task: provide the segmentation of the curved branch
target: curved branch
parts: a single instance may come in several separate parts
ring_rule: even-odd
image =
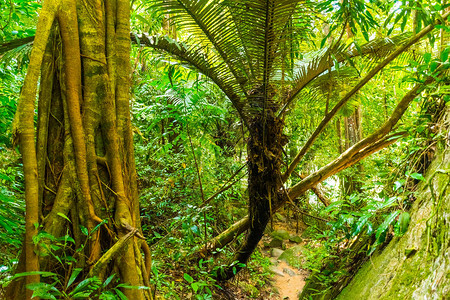
[[[289,190],[289,195],[293,198],[297,197],[313,186],[323,181],[327,178],[352,165],[379,149],[378,145],[389,145],[399,138],[387,137],[386,136],[398,122],[409,106],[410,102],[429,84],[436,80],[430,76],[424,83],[420,83],[415,85],[412,90],[405,95],[394,110],[391,116],[379,129],[369,136],[350,147],[335,160],[308,176]]]

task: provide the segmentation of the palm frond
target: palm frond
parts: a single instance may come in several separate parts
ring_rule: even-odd
[[[248,95],[248,99],[253,105],[265,107],[265,102],[268,98],[273,101],[277,99],[277,93],[281,93],[282,89],[274,90],[271,86],[272,81],[278,81],[279,77],[286,54],[282,46],[292,38],[294,30],[299,30],[299,24],[306,28],[307,22],[303,23],[299,22],[291,22],[296,17],[296,13],[301,5],[301,1],[275,0],[246,0],[242,1],[226,1],[223,3],[228,7],[234,21],[236,29],[242,44],[242,52],[246,59],[246,66],[250,70],[251,76],[247,87],[249,91]],[[292,24],[297,24],[297,26],[292,26]]]
[[[245,0],[241,1],[227,0],[156,0],[156,7],[161,13],[170,14],[175,23],[191,34],[197,44],[197,50],[202,52],[204,56],[208,58],[210,65],[221,67],[222,77],[234,76],[233,84],[239,86],[241,94],[246,94],[248,105],[243,105],[247,112],[251,112],[252,103],[256,103],[259,107],[268,98],[273,99],[278,90],[271,88],[271,82],[282,68],[286,54],[282,46],[290,41],[295,36],[294,32],[305,32],[305,28],[310,27],[310,22],[301,21],[303,17],[299,8],[306,3],[299,0]],[[186,45],[191,45],[194,40],[185,40]]]
[[[200,44],[205,55],[207,55],[211,63],[215,65],[222,63],[226,65],[238,84],[241,86],[242,91],[246,91],[243,87],[247,79],[244,66],[242,65],[245,61],[239,51],[242,47],[240,39],[236,38],[237,33],[235,29],[234,23],[227,7],[223,5],[222,1],[215,0],[211,1],[199,0],[201,1],[183,0],[157,0],[155,7],[162,13],[170,13],[175,24],[189,32],[195,39],[195,43]]]
[[[11,62],[18,63],[19,67],[27,64],[31,51],[34,37],[26,37],[28,38],[19,39],[0,44],[0,64],[8,64]]]
[[[384,58],[395,50],[399,46],[405,44],[412,37],[412,33],[407,32],[393,37],[379,38],[375,39],[364,44],[359,47],[354,47],[346,53],[349,57],[362,56],[368,56],[372,58],[376,58],[380,59]]]
[[[308,87],[312,89],[316,89],[323,94],[328,94],[330,90],[339,91],[341,85],[346,84],[359,78],[359,74],[355,68],[351,67],[345,67],[345,66],[338,69],[332,68],[330,72],[326,71],[315,79]]]
[[[34,41],[34,36],[29,36],[31,37],[27,37],[19,39],[12,40],[0,43],[0,56],[9,51],[13,50],[17,48],[25,45],[30,44]]]
[[[207,51],[203,45],[189,45],[185,43],[178,42],[166,36],[161,37],[157,36],[149,36],[145,34],[134,34],[132,37],[132,41],[151,48],[166,52],[180,60],[188,63],[210,78],[227,96],[239,112],[240,113],[244,110],[245,100],[244,102],[245,96],[241,91],[239,85],[228,69],[224,62],[221,62],[209,57],[206,55]],[[243,115],[240,116],[244,119]]]
[[[324,103],[326,98],[329,97],[334,100],[341,89],[345,85],[358,79],[359,75],[356,69],[352,67],[342,67],[338,69],[332,68],[331,72],[327,71],[317,77],[309,84],[307,88],[302,90],[297,97],[303,100],[301,102],[310,103],[320,101]],[[334,105],[331,100],[330,106]]]

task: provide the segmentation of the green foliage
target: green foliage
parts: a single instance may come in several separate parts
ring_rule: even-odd
[[[285,159],[287,164],[314,130],[324,115],[355,83],[376,61],[390,53],[409,38],[410,34],[394,35],[412,29],[410,22],[413,10],[417,11],[417,31],[435,19],[442,5],[416,1],[395,1],[327,0],[316,2],[288,1],[275,9],[276,18],[269,34],[265,34],[266,1],[200,1],[194,6],[192,1],[157,0],[148,2],[135,0],[131,23],[135,31],[171,36],[152,40],[153,45],[164,46],[178,54],[180,59],[194,65],[190,67],[138,46],[133,49],[133,125],[141,201],[143,229],[154,254],[151,281],[157,292],[167,299],[184,299],[189,295],[198,299],[211,299],[218,285],[210,274],[219,271],[212,266],[223,263],[223,256],[230,256],[230,250],[219,250],[216,260],[190,259],[207,241],[245,213],[245,175],[230,189],[222,193],[206,205],[203,201],[215,192],[244,164],[246,134],[243,123],[235,113],[229,100],[242,112],[260,112],[263,105],[251,101],[250,93],[270,81],[273,85],[276,101],[283,100],[291,87],[300,100],[286,118],[285,132],[290,138]],[[360,236],[370,235],[375,239],[368,252],[378,249],[393,235],[400,236],[406,232],[411,218],[408,211],[414,196],[410,191],[412,183],[424,180],[422,170],[407,162],[420,160],[424,149],[431,148],[429,142],[443,139],[429,129],[437,106],[450,100],[444,85],[417,100],[400,127],[411,134],[399,143],[362,164],[364,171],[358,179],[362,190],[344,199],[338,188],[339,178],[335,177],[327,183],[332,204],[325,209],[315,203],[315,197],[308,193],[302,200],[302,208],[331,220],[328,225],[312,225],[309,230],[314,233],[305,253],[308,259],[305,267],[316,271],[325,268],[318,276],[327,287],[347,273],[335,269],[336,265],[322,265],[329,258],[341,258],[348,245]],[[420,44],[411,55],[405,54],[356,94],[337,114],[342,120],[354,114],[356,107],[363,107],[362,135],[366,136],[385,121],[400,95],[406,93],[412,84],[435,74],[438,64],[448,67],[449,48],[445,49],[436,58],[432,47]],[[85,278],[82,270],[72,267],[78,250],[68,232],[59,238],[42,231],[33,239],[40,248],[42,257],[52,257],[58,264],[57,268],[70,268],[68,281],[53,273],[39,273],[44,282],[29,287],[43,299],[72,298],[124,299],[118,279],[113,275],[102,282],[97,278]],[[22,178],[19,161],[4,155],[13,162],[0,168],[0,250],[20,247],[23,228]],[[27,46],[3,57],[0,74],[0,150],[10,150],[10,128],[23,78],[22,69],[27,63]],[[0,41],[33,35],[37,9],[41,3],[26,1],[1,2],[0,23]],[[329,126],[307,154],[299,172],[307,174],[340,155],[336,127]],[[244,271],[252,286],[261,288],[268,284],[270,262],[257,250]],[[100,225],[90,232],[82,226],[81,231],[87,240]],[[348,177],[358,172],[356,166],[341,175]],[[172,26],[176,36],[161,27],[163,23]],[[342,42],[332,50],[325,45]],[[353,35],[345,37],[347,25]],[[67,216],[58,214],[62,218],[70,222]],[[288,184],[301,180],[295,177]],[[275,31],[277,39],[270,36]]]
[[[379,26],[377,21],[371,14],[378,9],[383,9],[381,2],[377,1],[346,0],[340,1],[328,0],[326,1],[321,1],[317,6],[318,10],[327,13],[332,13],[330,32],[322,39],[321,46],[323,46],[327,40],[335,30],[339,28],[344,24],[348,23],[354,35],[360,30],[366,41],[369,41],[369,37],[370,29],[376,28]]]
[[[207,264],[213,262],[210,260],[205,262],[202,258],[198,264],[198,268],[195,268],[195,272],[197,279],[195,279],[185,272],[183,275],[183,277],[189,285],[192,290],[194,296],[195,294],[195,299],[202,300],[212,299],[213,295],[211,288],[215,287],[219,287],[215,282],[215,280],[211,277],[210,273],[202,266],[206,263]]]
[[[19,273],[13,276],[10,280],[26,276],[35,275],[39,275],[43,278],[48,278],[47,282],[41,282],[29,284],[28,283],[27,288],[33,291],[33,297],[38,297],[41,299],[50,299],[54,300],[59,299],[88,299],[111,300],[128,300],[121,290],[121,289],[128,288],[141,288],[139,287],[134,287],[123,284],[119,284],[117,278],[114,273],[103,281],[96,277],[91,277],[80,281],[76,281],[77,277],[82,271],[82,269],[74,268],[67,283],[64,285],[64,278],[61,278],[58,274],[50,272],[29,272]]]
[[[41,282],[27,285],[27,288],[33,290],[33,297],[38,297],[42,299],[78,299],[123,300],[127,299],[122,291],[123,289],[136,288],[142,289],[148,287],[137,287],[119,282],[119,277],[114,274],[102,281],[97,277],[86,277],[86,270],[74,267],[77,260],[73,257],[78,257],[82,250],[84,243],[80,248],[73,251],[75,247],[75,241],[68,235],[57,237],[40,230],[39,234],[32,239],[41,251],[39,255],[42,257],[50,256],[60,264],[55,268],[62,268],[66,269],[68,277],[52,272],[28,272],[18,273],[7,279],[7,283],[21,277],[33,275],[40,275]],[[90,235],[95,232],[98,228],[96,228],[86,235],[86,242]]]
[[[23,81],[22,69],[11,66],[11,65],[3,67],[0,61],[0,132],[3,132],[0,136],[0,152],[7,147],[11,147],[11,125],[13,120],[20,91],[20,87]]]
[[[360,195],[353,194],[347,199],[334,202],[323,211],[328,213],[335,220],[329,223],[330,229],[324,233],[324,237],[328,238],[325,244],[332,243],[338,243],[344,240],[349,240],[358,237],[360,234],[375,235],[375,242],[370,249],[368,253],[369,255],[380,245],[384,243],[390,230],[391,225],[394,225],[395,229],[393,233],[398,236],[402,235],[406,232],[409,222],[410,215],[406,212],[402,212],[400,208],[404,206],[409,196],[397,195],[385,196],[381,199],[382,194],[372,198],[365,198],[363,203]],[[394,190],[401,193],[403,192],[401,181],[396,181]],[[413,173],[411,178],[423,178],[421,174]]]
[[[4,187],[0,187],[0,237],[1,243],[3,247],[7,245],[15,247],[17,249],[21,246],[22,242],[21,237],[24,232],[24,223],[23,219],[24,211],[24,204],[22,199],[18,198]],[[0,181],[10,181],[11,179],[7,176],[1,173],[0,174]]]
[[[0,42],[17,38],[21,38],[27,36],[33,36],[35,33],[35,26],[37,18],[37,11],[42,6],[40,2],[32,0],[17,0],[13,1],[1,0],[0,3]]]

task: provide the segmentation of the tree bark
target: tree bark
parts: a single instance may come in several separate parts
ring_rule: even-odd
[[[130,5],[129,1],[95,0],[87,4],[80,0],[45,0],[39,21],[30,63],[15,122],[24,161],[26,188],[26,235],[23,254],[19,262],[17,272],[50,271],[58,274],[63,278],[70,278],[73,268],[82,268],[81,273],[69,291],[85,278],[94,275],[103,279],[116,272],[121,282],[134,286],[149,286],[150,255],[149,248],[135,237],[140,235],[139,207],[130,113]],[[7,299],[31,299],[32,291],[24,288],[26,284],[40,281],[39,275],[33,275],[13,282],[8,288]],[[122,292],[130,299],[152,299],[150,292],[145,289],[122,288]],[[38,125],[36,133],[34,126],[34,99],[39,78],[41,87],[38,103]],[[60,237],[66,235],[65,245],[57,244],[58,248],[52,248]],[[41,231],[47,234],[43,237],[36,235]],[[57,286],[61,290],[66,290],[66,286]],[[59,257],[59,262],[53,257]]]
[[[265,118],[261,117],[254,118],[250,123],[250,137],[247,145],[248,159],[248,182],[249,204],[249,230],[242,244],[235,254],[226,268],[219,270],[218,277],[220,281],[227,280],[233,277],[246,263],[262,237],[266,226],[270,217],[271,203],[276,203],[277,193],[281,185],[280,168],[282,163],[281,159],[282,155],[282,148],[286,141],[286,137],[282,134],[283,126],[283,121],[275,117],[270,110]]]

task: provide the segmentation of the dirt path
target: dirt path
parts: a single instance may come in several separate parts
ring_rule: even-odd
[[[279,299],[290,300],[297,300],[299,294],[303,288],[305,284],[305,279],[307,275],[307,271],[290,267],[285,261],[281,261],[274,265],[276,271],[274,278],[274,285],[278,291],[279,295]]]
[[[273,280],[273,287],[278,291],[278,295],[271,298],[273,300],[297,300],[305,284],[305,280],[310,273],[306,270],[291,266],[284,260],[279,259],[280,254],[292,247],[296,247],[304,244],[304,241],[300,243],[296,243],[285,240],[283,243],[284,250],[267,247],[267,245],[273,238],[267,234],[263,237],[262,244],[266,245],[265,250],[266,248],[265,254],[270,257],[272,263],[271,270],[274,275]],[[276,222],[278,223],[274,226],[276,230],[285,230],[291,234],[295,235],[295,228],[290,228],[291,226],[281,222]]]

